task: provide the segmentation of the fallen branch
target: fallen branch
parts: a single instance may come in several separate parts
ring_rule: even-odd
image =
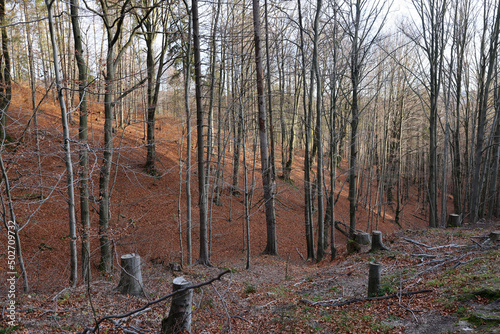
[[[252,322],[251,321],[240,316],[236,316],[238,315],[234,316],[231,316],[231,318],[235,318],[245,321],[250,324],[252,325]]]
[[[335,302],[336,302],[342,299],[343,298],[335,298],[337,299],[333,299],[327,300],[314,302],[310,300],[306,299],[301,299],[299,302],[310,305],[314,306],[315,305],[319,305],[324,306],[331,305],[328,303]]]
[[[410,312],[413,316],[415,320],[415,322],[417,322],[418,324],[418,320],[415,314],[415,312],[424,312],[421,310],[413,310],[405,306],[400,303],[394,303],[397,305]]]
[[[274,300],[264,305],[256,307],[258,309],[264,308],[280,300],[281,298]]]
[[[437,263],[441,263],[442,265],[442,262],[449,261],[450,259],[450,257],[446,258],[443,258],[431,260],[426,262],[422,262],[419,264],[415,265],[415,267],[418,267],[433,264]],[[451,258],[451,260],[456,259],[458,258]]]
[[[410,254],[408,255],[416,257],[429,258],[436,258],[437,256],[438,255],[422,254]]]
[[[473,239],[472,238],[474,237],[471,237],[470,241],[471,240],[472,241],[481,248],[483,248],[483,245]]]
[[[306,260],[303,255],[302,255],[297,247],[296,246],[296,250],[299,255],[303,261],[307,261]]]
[[[317,304],[319,305],[327,307],[337,307],[359,302],[371,301],[378,300],[382,300],[394,298],[402,296],[406,296],[418,294],[423,293],[428,293],[434,291],[429,289],[425,289],[425,290],[414,291],[410,292],[398,293],[390,295],[377,297],[356,298],[352,299],[342,302],[330,304]]]
[[[144,311],[152,305],[159,303],[171,297],[184,292],[190,289],[195,289],[212,283],[217,280],[220,280],[222,276],[230,272],[230,270],[228,269],[218,274],[219,275],[207,281],[194,285],[189,286],[175,291],[158,299],[152,301],[147,303],[141,307],[127,313],[119,315],[111,315],[103,317],[97,321],[93,328],[86,327],[81,333],[82,334],[90,333],[94,333],[98,330],[99,326],[102,322],[106,320],[117,319],[125,318],[135,314],[136,313]]]
[[[339,221],[335,221],[335,228],[345,236],[349,239],[349,233],[346,231],[350,231],[350,226],[344,223]],[[355,229],[355,232],[357,233],[361,232],[365,232],[364,231],[357,229]],[[340,226],[340,225],[345,226],[343,227],[347,230],[343,230]]]
[[[450,244],[448,245],[438,246],[429,248],[429,250],[434,250],[444,248],[455,248],[466,247],[467,245]]]
[[[408,242],[411,243],[421,246],[428,248],[430,248],[432,247],[428,245],[414,240],[408,238],[404,238],[403,240]]]
[[[463,264],[466,264],[476,260],[488,258],[486,257],[480,257],[476,258],[473,258],[469,260],[464,262],[459,261],[451,268],[454,269]]]
[[[335,228],[340,232],[346,237],[349,238],[349,236],[347,232],[342,229],[339,225],[340,224],[344,225],[345,227],[346,225],[340,222],[336,221],[335,222]]]

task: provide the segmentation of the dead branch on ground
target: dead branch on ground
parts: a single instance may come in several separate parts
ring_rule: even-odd
[[[219,275],[207,281],[197,284],[186,287],[178,290],[162,297],[158,299],[151,301],[147,303],[141,307],[124,314],[116,315],[109,315],[102,318],[98,320],[93,328],[89,327],[85,328],[81,333],[82,334],[91,333],[95,333],[98,329],[100,324],[105,320],[120,319],[128,317],[140,312],[144,311],[152,305],[159,303],[173,296],[184,292],[191,289],[195,289],[212,283],[217,280],[220,280],[222,276],[230,272],[230,270],[228,269],[218,274]]]
[[[328,307],[338,307],[354,303],[361,302],[378,300],[382,300],[394,298],[402,296],[408,296],[423,293],[428,293],[434,291],[429,289],[424,289],[426,290],[421,290],[409,292],[399,293],[394,294],[390,295],[377,297],[355,298],[343,302],[333,303],[334,304],[316,302],[311,305],[318,305]],[[300,302],[308,304],[311,303],[310,301],[305,299],[301,299]]]

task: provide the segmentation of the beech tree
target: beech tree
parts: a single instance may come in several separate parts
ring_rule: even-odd
[[[419,1],[411,0],[418,14],[418,21],[414,22],[417,30],[416,35],[411,37],[418,47],[424,52],[428,65],[428,70],[424,73],[426,78],[424,86],[429,97],[429,101],[424,103],[429,111],[428,117],[429,121],[429,155],[428,162],[429,166],[428,185],[429,219],[429,227],[438,227],[437,188],[437,135],[438,101],[442,82],[443,64],[446,36],[445,23],[447,4],[446,0],[431,1],[423,0]]]
[[[63,93],[63,89],[59,64],[59,54],[56,42],[56,38],[54,30],[53,13],[53,5],[55,0],[45,0],[48,12],[49,29],[53,51],[54,69],[56,80],[56,85],[61,113],[61,122],[62,120],[64,146],[67,181],[68,211],[70,247],[70,281],[73,287],[75,287],[77,283],[77,276],[78,272],[77,263],[76,232],[75,204],[74,197],[73,172],[71,154],[68,113],[66,109],[65,98]]]
[[[261,45],[261,32],[259,0],[252,0],[254,32],[254,40],[256,71],[257,96],[258,100],[258,120],[260,144],[262,180],[264,195],[266,218],[267,241],[264,253],[271,255],[278,255],[277,245],[276,222],[274,203],[274,186],[271,174],[271,167],[269,161],[268,131],[266,106],[265,102],[264,81]]]
[[[365,0],[346,1],[347,9],[342,18],[345,31],[349,39],[350,43],[349,65],[351,86],[350,111],[350,123],[349,166],[349,208],[350,226],[349,237],[353,238],[356,228],[357,223],[356,216],[358,201],[358,128],[360,115],[362,110],[360,93],[363,90],[362,81],[365,77],[365,72],[371,49],[375,46],[378,40],[387,16],[388,10],[385,2],[377,1],[374,3],[369,3]]]
[[[89,230],[90,228],[89,205],[89,192],[88,181],[89,177],[88,166],[88,154],[87,150],[88,132],[87,93],[86,91],[88,79],[87,81],[88,72],[84,57],[84,52],[78,15],[79,11],[79,4],[78,0],[70,0],[71,19],[75,49],[75,58],[77,63],[78,71],[79,111],[80,109],[79,122],[79,136],[80,144],[79,153],[80,173],[79,177],[80,187],[80,216],[82,227],[82,231],[81,235],[82,241],[82,256],[81,260],[82,276],[85,283],[91,281],[90,250]]]
[[[486,132],[487,114],[489,107],[489,101],[491,93],[490,87],[493,82],[493,76],[498,73],[498,52],[500,40],[500,4],[484,1],[483,14],[483,30],[480,44],[478,76],[477,113],[478,120],[477,125],[474,155],[474,165],[472,181],[471,206],[470,208],[473,221],[476,221],[484,216],[484,208],[480,211],[481,201],[481,194],[486,178],[486,172],[481,174],[481,170],[488,168],[487,161],[484,157],[484,146],[486,139]],[[492,17],[493,26],[490,31],[490,13],[494,13]],[[493,193],[488,196],[495,196]]]
[[[8,40],[5,16],[5,0],[0,0],[0,23],[2,26],[0,30],[1,38],[2,56],[0,65],[0,138],[9,138],[6,131],[7,121],[7,112],[12,98],[11,73],[10,66],[11,68],[10,57],[8,46]]]
[[[197,153],[199,204],[198,202],[200,225],[200,247],[198,263],[204,265],[210,265],[209,257],[207,228],[208,222],[207,223],[208,194],[206,184],[204,149],[205,148],[204,133],[203,129],[204,125],[202,93],[202,83],[200,42],[199,21],[198,0],[193,0],[191,6],[193,29],[193,48],[195,67],[195,83],[196,105],[197,129]]]

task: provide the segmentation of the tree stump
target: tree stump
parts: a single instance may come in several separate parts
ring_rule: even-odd
[[[355,234],[355,241],[361,245],[370,245],[371,241],[370,235],[367,233],[361,232]]]
[[[460,214],[450,214],[448,220],[448,227],[461,227],[462,225],[462,218]]]
[[[383,250],[388,250],[388,248],[383,244],[382,237],[382,232],[380,231],[372,231],[372,242],[370,252],[378,251]]]
[[[162,320],[161,334],[191,333],[191,310],[193,291],[194,290],[190,289],[173,296],[170,311],[168,316]],[[173,284],[173,292],[190,286],[192,282],[186,281],[182,276],[174,279]]]
[[[381,267],[382,267],[380,263],[370,262],[369,267],[368,289],[368,297],[373,297],[378,295],[380,291],[381,269]]]
[[[367,233],[361,232],[354,234],[354,240],[348,240],[348,241],[347,247],[348,253],[352,253],[356,252],[365,253],[369,251],[370,250],[371,240],[370,235]]]
[[[496,230],[498,231],[492,231],[489,235],[489,239],[492,241],[500,241],[500,231]]]
[[[133,253],[121,256],[121,267],[122,267],[120,280],[116,290],[123,294],[138,296],[144,296],[144,292],[143,288],[141,270],[140,260],[140,256]]]

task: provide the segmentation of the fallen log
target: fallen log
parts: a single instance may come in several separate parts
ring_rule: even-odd
[[[427,248],[431,248],[431,246],[425,244],[408,238],[404,238],[403,240],[407,242],[412,243],[416,245],[422,246]]]
[[[394,294],[385,296],[373,297],[359,298],[355,298],[341,302],[331,304],[321,303],[316,303],[313,305],[318,305],[326,307],[338,307],[351,304],[353,303],[378,300],[382,300],[394,298],[402,296],[408,296],[423,293],[428,293],[434,291],[430,289],[423,289],[425,290],[420,290],[416,291],[399,293]],[[301,300],[300,302],[304,303],[308,303],[308,300]]]

